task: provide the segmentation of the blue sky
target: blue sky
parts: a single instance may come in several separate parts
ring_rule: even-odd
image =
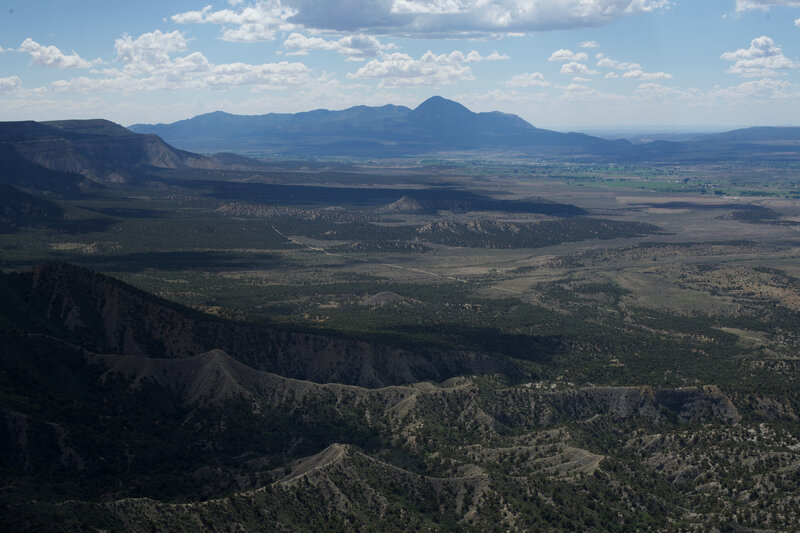
[[[537,126],[564,129],[628,128],[669,129],[763,125],[800,125],[800,0],[250,0],[160,1],[0,0],[0,120],[39,120],[104,117],[127,125],[138,122],[169,122],[216,110],[242,114],[303,111],[319,108],[340,109],[355,105],[416,105],[434,93],[457,100],[476,111],[500,110],[517,114]]]

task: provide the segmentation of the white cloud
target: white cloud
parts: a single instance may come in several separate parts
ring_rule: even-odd
[[[564,87],[563,88],[563,92],[559,98],[562,100],[571,101],[589,101],[593,100],[598,101],[605,98],[605,95],[594,89],[582,84],[573,82]]]
[[[16,91],[22,88],[22,82],[18,76],[13,76],[7,77],[0,78],[0,93]]]
[[[213,12],[210,5],[198,11],[192,11],[176,14],[171,17],[172,21],[179,24],[204,23],[219,25],[222,29],[222,39],[226,41],[242,42],[270,41],[275,39],[276,32],[292,30],[295,26],[286,21],[298,12],[279,0],[257,1],[251,6],[235,9],[225,9]],[[237,2],[230,5],[235,6],[242,2]]]
[[[170,17],[173,22],[179,24],[189,24],[202,23],[206,22],[205,18],[210,12],[212,8],[210,4],[201,9],[202,10],[191,11],[175,14]]]
[[[587,78],[579,76],[576,76],[572,78],[572,82],[575,83],[587,83],[593,81],[589,78]]]
[[[187,52],[187,41],[179,31],[167,33],[156,31],[143,34],[135,39],[126,34],[115,42],[118,61],[123,64],[122,68],[111,68],[97,72],[102,76],[93,78],[82,76],[67,80],[59,80],[52,83],[53,91],[87,93],[97,91],[116,91],[131,92],[161,90],[196,89],[227,89],[246,86],[263,89],[283,89],[303,85],[311,80],[311,71],[305,64],[287,62],[256,64],[237,63],[213,64],[199,51],[175,57],[176,52]]]
[[[18,99],[35,99],[40,97],[47,92],[47,89],[43,87],[32,89],[24,89],[21,79],[18,76],[0,77],[0,95],[12,96]],[[5,107],[3,111],[8,111]],[[0,104],[0,108],[2,108],[2,104]]]
[[[1,45],[0,48],[0,53],[2,53],[6,51]]]
[[[595,41],[585,41],[581,43],[580,47],[583,48],[598,48],[599,44]]]
[[[461,12],[463,3],[456,0],[430,0],[426,1],[414,0],[395,0],[392,7],[392,12],[402,14],[452,14]]]
[[[563,65],[561,69],[561,74],[580,75],[595,75],[600,73],[595,70],[590,69],[585,65],[581,63],[575,62],[570,62]]]
[[[127,33],[115,41],[115,47],[118,61],[128,64],[132,68],[140,69],[145,72],[151,72],[169,63],[171,54],[175,52],[185,51],[187,47],[187,42],[183,35],[178,31],[166,33],[157,30],[150,33],[143,34],[134,40]]]
[[[400,53],[385,54],[381,58],[371,60],[357,71],[348,75],[349,78],[374,78],[381,79],[379,87],[398,87],[432,85],[433,86],[448,85],[461,81],[474,79],[467,63],[488,60],[475,51],[465,54],[459,51],[437,55],[428,50],[420,59],[415,59],[406,54]]]
[[[764,79],[744,82],[736,86],[724,88],[716,87],[708,93],[711,98],[728,100],[751,104],[768,101],[782,101],[786,100],[795,101],[800,97],[800,90],[786,80]]]
[[[637,63],[633,62],[621,62],[612,59],[602,54],[597,54],[596,56],[598,59],[597,66],[603,68],[611,68],[619,70],[632,70],[641,69],[641,65]]]
[[[223,64],[213,66],[205,80],[208,87],[225,89],[233,87],[250,85],[262,88],[278,89],[306,84],[309,80],[309,69],[303,63],[295,63],[281,62],[255,65],[240,63]]]
[[[796,68],[800,65],[793,62],[784,56],[780,47],[776,45],[772,39],[766,36],[762,36],[752,40],[750,48],[737,50],[733,52],[726,52],[721,55],[722,60],[735,62],[726,72],[744,77],[769,77],[776,76],[778,70]]]
[[[588,54],[581,52],[575,53],[570,50],[566,49],[559,49],[551,54],[548,60],[552,62],[575,62],[584,61],[588,60]]]
[[[335,51],[343,55],[349,60],[358,61],[378,56],[383,50],[397,48],[392,44],[383,44],[375,36],[361,35],[350,35],[337,40],[328,40],[318,37],[308,37],[298,33],[291,33],[284,43],[284,47],[291,50],[290,55],[306,55],[309,50],[326,50]]]
[[[736,12],[739,13],[746,11],[758,9],[764,11],[768,11],[771,6],[785,6],[796,7],[800,6],[800,1],[796,0],[736,0]]]
[[[258,0],[244,7],[214,11],[208,6],[198,11],[190,11],[173,15],[172,21],[178,23],[208,23],[222,26],[222,39],[234,41],[274,40],[276,31],[288,31],[304,28],[310,30],[330,30],[342,32],[440,37],[468,36],[522,33],[601,26],[621,17],[664,9],[671,4],[670,0],[325,0]]]
[[[794,85],[785,80],[766,79],[747,81],[735,86],[726,87],[716,86],[708,91],[702,91],[696,88],[678,89],[661,85],[657,83],[647,83],[639,85],[634,93],[635,97],[643,101],[650,101],[655,103],[666,104],[672,101],[683,101],[686,105],[695,106],[736,105],[756,106],[762,104],[795,103],[800,96],[800,90]]]
[[[45,46],[38,43],[27,37],[19,47],[19,52],[26,52],[30,54],[32,59],[33,64],[46,67],[67,68],[89,68],[96,64],[101,63],[100,59],[89,61],[82,58],[74,51],[68,55],[64,54],[56,46]]]
[[[799,18],[795,20],[794,23],[795,26],[800,27],[800,18]]]
[[[619,78],[619,75],[613,71],[608,73],[605,76],[606,79],[614,79]]]
[[[545,80],[543,75],[537,71],[532,73],[524,73],[513,76],[510,80],[503,83],[506,87],[522,87],[545,86],[549,86],[552,84]]]
[[[291,33],[282,45],[291,51],[286,55],[307,55],[309,50],[330,50],[334,51],[339,50],[338,41],[326,41],[325,39],[317,37],[307,37],[298,33]]]
[[[648,81],[653,80],[660,80],[673,79],[672,75],[664,72],[660,72],[648,73],[638,69],[625,72],[622,76],[624,78]]]
[[[485,60],[490,61],[507,60],[511,57],[506,54],[502,54],[495,51],[485,58]]]
[[[213,65],[199,52],[178,59],[168,65],[172,72],[165,70],[147,75],[132,75],[128,72],[111,69],[103,72],[107,76],[100,78],[90,78],[83,76],[66,80],[59,80],[52,83],[52,87],[55,92],[90,93],[107,91],[116,92],[140,92],[158,90],[209,89],[223,90],[246,86],[262,89],[285,89],[302,86],[311,81],[310,70],[305,64],[284,62],[261,64],[234,63]]]

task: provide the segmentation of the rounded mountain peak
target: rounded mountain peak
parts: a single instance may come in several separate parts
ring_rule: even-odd
[[[412,115],[421,116],[449,117],[456,116],[473,115],[471,111],[460,103],[438,96],[433,96],[421,103],[417,108],[412,111]]]

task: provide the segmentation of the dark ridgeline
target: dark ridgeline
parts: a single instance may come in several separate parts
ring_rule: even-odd
[[[89,182],[124,182],[139,177],[148,169],[158,168],[167,169],[219,169],[224,165],[213,159],[174,148],[155,135],[138,134],[108,120],[94,119],[47,122],[22,121],[18,122],[0,122],[0,177],[3,182],[27,188],[64,193],[76,193]]]

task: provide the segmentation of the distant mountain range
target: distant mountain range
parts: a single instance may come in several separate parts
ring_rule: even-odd
[[[636,145],[624,140],[608,140],[579,133],[563,133],[537,128],[515,115],[497,112],[474,113],[459,103],[436,96],[425,101],[415,109],[399,106],[368,107],[359,106],[340,111],[319,110],[301,113],[242,116],[216,112],[169,124],[122,126],[103,119],[47,122],[0,122],[0,183],[63,195],[78,194],[91,184],[129,181],[149,174],[155,169],[262,170],[266,164],[229,152],[267,154],[290,157],[341,156],[373,158],[439,156],[488,157],[501,155],[615,163],[682,163],[724,161],[800,161],[800,128],[751,128],[693,138],[682,142],[659,141]],[[193,152],[215,153],[211,157]]]
[[[537,128],[516,115],[497,112],[475,113],[458,103],[435,95],[413,109],[390,105],[379,107],[358,106],[339,111],[318,110],[294,114],[234,115],[219,111],[168,124],[136,124],[129,127],[131,131],[157,135],[169,143],[187,150],[202,152],[232,151],[297,156],[401,157],[429,154],[474,152],[531,156],[587,156],[611,162],[646,161],[671,162],[700,160],[757,158],[763,156],[800,159],[800,128],[752,128],[711,135],[705,135],[683,142],[660,141],[636,146],[625,140],[610,140],[579,133],[564,133]]]
[[[558,154],[569,155],[615,153],[631,146],[627,141],[611,141],[578,133],[563,133],[537,128],[517,116],[498,112],[474,113],[459,103],[434,95],[414,109],[390,105],[379,107],[358,106],[340,111],[318,110],[294,114],[274,114],[243,116],[216,112],[169,124],[146,125],[138,124],[130,126],[131,131],[158,135],[170,143],[193,151],[253,151],[300,155],[335,155],[377,157],[403,156],[436,152],[490,151],[535,154]]]

